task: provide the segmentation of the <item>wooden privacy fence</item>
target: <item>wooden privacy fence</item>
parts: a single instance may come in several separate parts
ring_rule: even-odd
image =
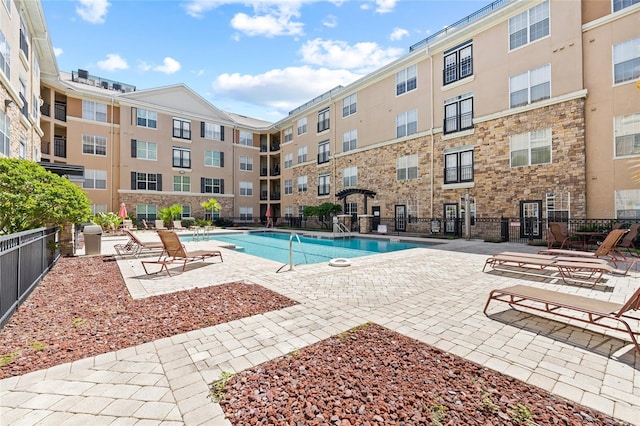
[[[5,324],[17,308],[26,298],[53,265],[60,255],[57,243],[59,239],[59,227],[41,228],[8,235],[0,236],[0,326]]]

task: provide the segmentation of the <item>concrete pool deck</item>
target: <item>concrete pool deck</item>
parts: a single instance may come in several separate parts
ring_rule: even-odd
[[[536,252],[537,248],[520,244],[454,240],[433,246],[352,259],[352,266],[337,268],[324,264],[296,266],[293,271],[276,273],[282,264],[222,248],[225,263],[205,266],[202,262],[190,264],[185,272],[173,265],[171,274],[145,275],[139,259],[125,259],[117,261],[132,297],[137,298],[235,281],[258,284],[297,301],[299,305],[238,320],[0,381],[0,423],[13,425],[42,424],[86,424],[229,425],[219,405],[208,399],[208,384],[219,378],[222,371],[239,372],[369,321],[536,386],[557,395],[634,424],[640,424],[640,359],[623,333],[586,330],[581,326],[516,311],[501,303],[490,306],[488,317],[481,312],[491,289],[523,284],[619,302],[631,295],[640,284],[639,263],[628,276],[608,276],[604,287],[571,286],[547,280],[531,280],[520,275],[481,271],[487,255],[503,251]],[[102,254],[114,254],[113,246],[125,237],[109,237],[102,240]],[[213,247],[215,240],[185,243],[188,249]],[[154,240],[155,234],[142,232],[142,238]]]

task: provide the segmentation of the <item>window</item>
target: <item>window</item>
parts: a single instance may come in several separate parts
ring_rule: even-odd
[[[305,117],[301,118],[300,118],[297,123],[297,134],[298,136],[306,133],[307,131],[307,118]]]
[[[417,89],[417,65],[412,65],[407,68],[400,71],[396,73],[396,95],[401,95],[405,93]]]
[[[240,156],[240,170],[245,171],[252,171],[253,169],[253,157],[245,156]]]
[[[106,204],[92,204],[91,207],[91,214],[94,215],[100,213],[107,213],[107,208]]]
[[[615,12],[620,10],[631,6],[639,2],[640,2],[640,0],[613,0],[613,12]]]
[[[640,76],[640,37],[614,45],[613,48],[614,75],[614,83],[621,83],[627,81],[634,80]]]
[[[179,175],[177,176],[173,176],[173,191],[178,192],[189,192],[191,191],[190,182],[190,177],[188,176]]]
[[[285,195],[289,195],[293,194],[293,181],[290,179],[286,180],[284,180],[284,191]]]
[[[413,134],[417,132],[417,109],[413,109],[413,110],[403,113],[397,115],[396,120],[397,136],[398,138],[406,136]]]
[[[144,141],[140,141],[132,140],[132,153],[134,154],[135,158],[149,160],[157,160],[157,143]]]
[[[246,221],[250,221],[253,220],[253,207],[240,207],[239,210],[240,216],[240,220]]]
[[[173,137],[176,138],[188,140],[191,140],[191,121],[184,120],[177,118],[173,118]]]
[[[473,182],[473,151],[471,148],[470,150],[466,150],[454,152],[445,152],[445,184],[468,182]]]
[[[284,169],[291,168],[293,164],[293,153],[289,153],[284,156]]]
[[[157,191],[161,191],[160,179],[161,175],[160,174],[150,173],[132,172],[132,180],[134,180],[132,187],[132,189],[142,190]]]
[[[32,97],[32,108],[31,115],[34,120],[38,120],[39,118],[39,100],[38,96],[34,93]]]
[[[549,2],[546,1],[509,19],[509,39],[510,49],[512,50],[549,35]]]
[[[293,206],[286,206],[285,209],[285,216],[286,218],[290,218],[294,216],[293,215],[294,210]]]
[[[89,120],[103,122],[107,122],[107,108],[106,104],[94,102],[93,101],[83,100],[82,103],[82,118]]]
[[[473,75],[472,48],[472,42],[468,41],[459,46],[455,47],[444,52],[444,63],[443,78],[444,86],[467,77]]]
[[[445,111],[444,126],[444,132],[445,134],[463,130],[473,128],[473,93],[468,93],[451,99],[445,100],[444,113]]]
[[[150,128],[157,129],[157,112],[139,108],[137,110],[137,126]]]
[[[307,192],[307,180],[308,182],[307,176],[300,176],[299,178],[298,176],[297,185],[298,185],[297,189],[299,193],[302,192]]]
[[[358,214],[358,204],[354,202],[348,202],[350,203],[346,203],[346,205],[345,214],[354,215]]]
[[[182,205],[181,208],[181,218],[190,218],[191,216],[191,206],[189,205]]]
[[[325,163],[329,161],[330,153],[330,149],[329,140],[327,140],[319,143],[318,148],[318,164],[320,164]]]
[[[284,143],[291,142],[293,138],[293,129],[294,128],[290,127],[284,130]]]
[[[525,105],[550,98],[550,83],[551,73],[549,64],[543,66],[512,77],[510,79],[510,107],[512,108]]]
[[[354,166],[343,169],[343,186],[346,187],[353,187],[357,186],[357,166]]]
[[[615,190],[615,201],[616,219],[640,219],[640,189],[630,189],[626,190]]]
[[[397,158],[396,163],[396,172],[398,181],[403,181],[408,180],[417,179],[418,175],[418,154],[409,155]]]
[[[531,165],[542,164],[551,162],[551,129],[547,128],[526,133],[510,136],[510,147],[511,167],[527,166]]]
[[[329,115],[330,111],[329,108],[327,108],[322,110],[318,112],[318,116],[317,131],[319,133],[329,129],[330,125],[330,119]]]
[[[20,49],[27,59],[29,56],[29,46],[28,42],[30,39],[30,34],[28,33],[26,23],[25,25],[24,17],[20,13],[20,24],[19,41]]]
[[[318,194],[319,196],[328,195],[330,194],[330,176],[328,173],[324,173],[318,176]]]
[[[253,183],[251,182],[242,182],[242,180],[239,184],[240,192],[240,196],[252,196],[253,194]]]
[[[106,137],[90,135],[83,135],[82,138],[83,143],[82,147],[83,151],[83,154],[97,155],[102,156],[106,156],[107,145],[107,141]]]
[[[144,219],[148,221],[151,220],[156,220],[157,216],[157,206],[149,204],[137,204],[136,207],[136,216],[138,220]]]
[[[297,162],[298,164],[303,163],[307,161],[307,147],[305,146],[298,148],[297,158]]]
[[[29,110],[27,94],[27,85],[25,80],[21,77],[20,79],[19,77],[19,96],[22,102],[23,102],[23,106],[20,110],[26,119],[27,118],[29,113]]]
[[[615,117],[614,131],[615,139],[615,157],[621,157],[640,154],[640,113],[635,113],[630,115]]]
[[[216,151],[205,150],[204,158],[206,167],[224,167],[224,153]]]
[[[253,134],[252,132],[244,131],[240,131],[239,134],[239,143],[240,145],[249,146],[253,146]]]
[[[11,65],[10,61],[11,53],[11,49],[9,44],[6,39],[4,34],[0,28],[0,72],[1,70],[8,80],[10,80],[10,75]]]
[[[27,143],[26,138],[22,133],[20,136],[20,142],[19,147],[18,158],[25,159],[26,157],[26,149]]]
[[[97,170],[85,169],[84,176],[83,189],[106,189],[106,185],[107,173],[105,170]]]
[[[224,126],[219,125],[205,122],[201,122],[201,137],[207,139],[211,140],[224,141]]]
[[[191,168],[190,149],[181,148],[177,147],[173,147],[173,161],[172,166],[178,168]]]
[[[201,180],[201,193],[221,194],[225,193],[224,192],[224,179],[212,178],[206,178],[202,177]]]
[[[9,157],[10,153],[10,137],[11,123],[8,115],[5,114],[4,111],[0,110],[0,155],[7,157]]]
[[[357,94],[353,94],[349,96],[348,96],[343,99],[343,111],[342,116],[345,117],[355,114],[357,111]]]
[[[347,152],[353,150],[357,148],[357,129],[353,129],[353,130],[348,131],[343,134],[343,152]]]

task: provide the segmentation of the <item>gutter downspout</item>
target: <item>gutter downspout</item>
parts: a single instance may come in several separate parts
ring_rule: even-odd
[[[433,212],[434,206],[434,147],[435,143],[434,132],[434,94],[433,89],[434,85],[433,82],[434,78],[433,71],[433,59],[431,55],[429,55],[428,46],[426,49],[429,56],[430,62],[430,85],[431,95],[430,99],[431,105],[431,127],[430,131],[431,137],[431,159],[430,182],[430,217],[433,218],[434,216]]]

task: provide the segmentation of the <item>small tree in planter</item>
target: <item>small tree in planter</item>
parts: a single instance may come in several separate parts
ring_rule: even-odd
[[[321,224],[324,228],[329,229],[330,219],[333,216],[341,212],[343,207],[338,204],[330,203],[324,203],[318,206],[308,206],[303,209],[303,216],[308,217],[317,216]]]
[[[214,198],[210,198],[210,199],[206,201],[201,203],[201,207],[203,207],[206,211],[210,211],[212,219],[213,219],[213,213],[215,213],[219,212],[222,208],[221,204]]]
[[[173,221],[179,219],[182,213],[182,208],[179,204],[175,204],[168,207],[160,209],[158,213],[159,217],[164,223],[165,227],[169,227],[173,225]]]

